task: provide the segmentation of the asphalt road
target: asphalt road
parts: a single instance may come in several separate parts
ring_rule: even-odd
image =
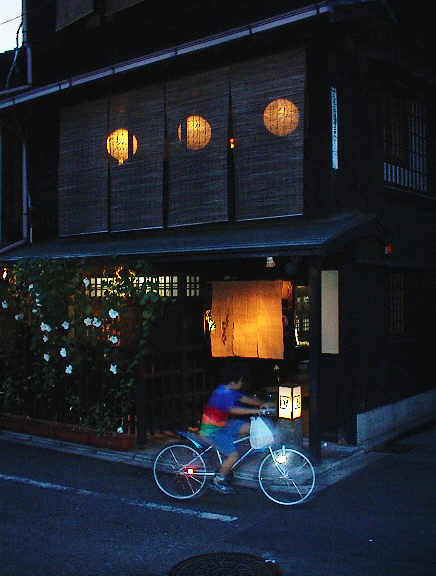
[[[435,433],[433,429],[426,429],[402,439],[378,454],[378,459],[352,475],[321,491],[307,503],[298,507],[285,508],[273,504],[258,490],[238,487],[234,495],[224,496],[208,491],[199,501],[179,502],[166,499],[154,485],[151,470],[28,446],[0,439],[0,576],[164,576],[173,565],[185,558],[213,551],[245,552],[276,560],[285,576],[434,576],[436,572],[434,513]]]

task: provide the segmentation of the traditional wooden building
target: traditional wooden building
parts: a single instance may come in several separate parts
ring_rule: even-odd
[[[173,300],[162,307],[154,354],[137,383],[138,434],[143,438],[150,426],[194,425],[221,361],[232,356],[247,358],[255,386],[273,394],[279,383],[303,387],[304,429],[316,453],[322,437],[354,444],[424,416],[434,404],[433,365],[435,335],[435,97],[434,74],[422,33],[419,43],[407,30],[395,2],[296,1],[242,2],[188,0],[173,4],[134,0],[60,0],[50,3],[26,0],[25,44],[20,53],[21,71],[10,75],[7,89],[0,92],[1,146],[1,263],[28,258],[86,258],[91,265],[94,296],[98,293],[99,273],[116,257],[127,265],[139,255],[154,265],[160,280],[160,292]]]

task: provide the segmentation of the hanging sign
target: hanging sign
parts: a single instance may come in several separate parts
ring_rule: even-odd
[[[331,112],[332,134],[332,168],[336,170],[338,169],[338,121],[337,98],[337,91],[335,87],[331,87]]]

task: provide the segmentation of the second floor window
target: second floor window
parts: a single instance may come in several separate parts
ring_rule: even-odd
[[[384,159],[384,179],[386,183],[396,186],[422,193],[427,193],[427,152],[426,129],[426,109],[423,104],[411,98],[399,95],[385,94],[383,111]]]

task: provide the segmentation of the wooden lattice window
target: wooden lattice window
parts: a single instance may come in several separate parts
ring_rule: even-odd
[[[427,114],[425,106],[414,99],[399,95],[388,94],[384,95],[383,111],[384,159],[384,179],[387,183],[407,189],[423,193],[427,193]]]
[[[403,335],[405,330],[404,313],[404,298],[405,288],[404,275],[400,273],[392,273],[390,276],[390,332],[392,336],[399,336]]]

